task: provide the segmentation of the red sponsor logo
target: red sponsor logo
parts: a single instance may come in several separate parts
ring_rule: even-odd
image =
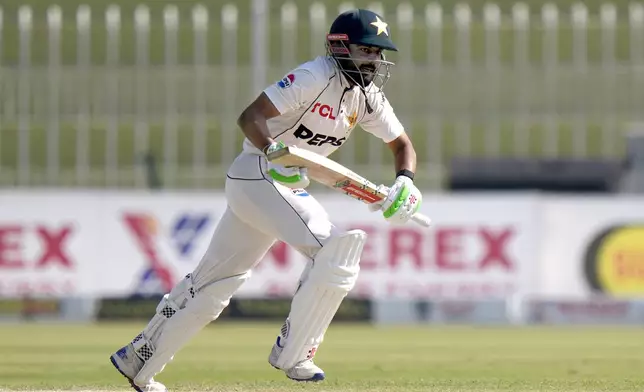
[[[335,110],[331,106],[330,106],[319,102],[315,103],[311,111],[313,113],[317,111],[317,112],[321,117],[330,119],[331,120],[335,120],[336,118],[333,112]]]
[[[347,225],[346,228],[360,228],[368,233],[361,260],[361,275],[352,295],[359,297],[371,297],[377,292],[381,294],[420,298],[445,296],[452,297],[462,296],[473,297],[495,296],[511,294],[517,289],[516,275],[519,261],[510,249],[517,239],[517,229],[511,225],[497,226],[475,225],[443,226],[429,231],[411,227],[403,227],[356,225]],[[286,273],[304,261],[284,243],[279,242],[274,245],[258,268],[258,273],[265,269]],[[285,281],[266,282],[266,293],[272,295],[292,294],[290,287],[284,288]]]
[[[295,75],[291,74],[289,74],[277,83],[282,88],[286,88],[290,87],[293,83],[295,79]]]
[[[75,230],[71,223],[64,223],[55,225],[11,223],[0,224],[0,294],[21,296],[33,294],[48,295],[60,295],[75,292],[75,280],[68,274],[76,272],[76,263],[69,248]]]
[[[338,34],[331,33],[327,34],[327,39],[332,41],[341,40],[339,41],[347,40],[349,39],[347,34]]]
[[[372,270],[385,268],[393,270],[404,267],[410,267],[417,270],[456,271],[489,270],[514,271],[516,262],[509,254],[508,249],[516,232],[513,227],[492,228],[483,226],[479,227],[440,227],[426,234],[416,229],[395,227],[384,229],[366,226],[359,227],[370,235],[362,254],[361,265],[362,270]],[[278,241],[269,252],[271,262],[279,269],[289,269],[293,261],[287,245]],[[468,246],[475,246],[481,250],[475,257],[466,252]],[[374,248],[376,243],[382,244],[387,253],[383,254]]]
[[[390,231],[388,237],[389,248],[388,262],[391,267],[395,267],[404,263],[410,265],[419,270],[429,268],[441,270],[468,270],[475,269],[482,270],[495,268],[505,270],[513,270],[514,264],[506,252],[508,244],[514,233],[513,228],[506,228],[497,230],[485,227],[474,228],[456,227],[443,227],[436,230],[432,239],[433,246],[428,246],[429,242],[419,230],[403,228],[397,228]],[[483,251],[478,257],[467,255],[466,249],[467,243],[475,240]]]
[[[67,250],[67,244],[73,231],[72,227],[69,223],[57,228],[40,225],[32,227],[16,224],[0,226],[0,269],[21,269],[30,268],[37,269],[52,268],[73,269],[73,261]],[[38,242],[37,253],[28,252],[25,243],[34,239]]]

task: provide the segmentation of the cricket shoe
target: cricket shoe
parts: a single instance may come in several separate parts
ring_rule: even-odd
[[[144,361],[135,353],[134,347],[131,343],[111,355],[110,360],[113,365],[129,382],[132,388],[138,392],[167,392],[166,387],[162,384],[151,379],[146,385],[137,385],[134,380],[136,376],[144,365]]]
[[[325,375],[323,370],[314,364],[312,359],[303,360],[290,369],[282,369],[276,366],[278,358],[284,348],[280,346],[281,336],[278,336],[277,340],[272,349],[268,359],[270,364],[277,369],[283,370],[287,377],[293,380],[303,382],[308,381],[313,382],[325,380]]]

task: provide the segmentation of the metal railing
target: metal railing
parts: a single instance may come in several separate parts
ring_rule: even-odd
[[[0,8],[0,185],[43,186],[147,187],[151,162],[157,162],[159,180],[167,187],[221,187],[224,171],[240,149],[241,135],[234,122],[238,114],[255,95],[299,63],[323,53],[324,34],[337,12],[353,7],[350,3],[253,0],[248,3],[198,4],[187,1],[174,4],[142,3],[135,6],[125,2],[102,7],[64,1],[60,6]],[[439,187],[443,166],[454,155],[499,156],[613,156],[623,154],[623,130],[631,123],[644,120],[644,7],[642,3],[607,2],[592,11],[580,1],[565,9],[552,3],[516,3],[509,6],[489,3],[479,9],[462,2],[448,6],[417,0],[410,2],[360,4],[383,14],[401,51],[390,56],[397,64],[385,92],[417,145],[420,179],[426,187]],[[381,141],[357,131],[334,158],[381,182],[391,180],[391,158]]]

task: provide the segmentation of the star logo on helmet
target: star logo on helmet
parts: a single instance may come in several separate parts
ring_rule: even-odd
[[[376,21],[375,21],[369,24],[377,28],[377,35],[379,35],[383,33],[384,32],[387,36],[389,35],[387,30],[388,24],[380,19],[377,15],[376,17]]]

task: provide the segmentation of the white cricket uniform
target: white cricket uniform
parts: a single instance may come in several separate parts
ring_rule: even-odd
[[[227,174],[226,191],[228,207],[217,229],[209,252],[195,272],[195,278],[200,279],[200,269],[217,270],[216,277],[221,278],[245,272],[253,268],[277,239],[290,245],[308,257],[313,258],[325,241],[334,234],[335,228],[325,210],[314,197],[303,190],[293,190],[273,181],[266,173],[266,160],[263,153],[246,139],[243,144],[243,151],[233,162]],[[395,115],[389,102],[381,92],[365,94],[358,86],[351,86],[345,76],[337,70],[332,59],[326,56],[321,56],[294,69],[278,82],[266,88],[264,92],[281,114],[268,121],[268,128],[272,137],[276,140],[327,156],[339,148],[347,139],[358,123],[364,130],[387,142],[392,141],[403,133],[403,127]]]
[[[299,282],[303,285],[293,299],[301,305],[291,308],[296,314],[291,322],[294,343],[286,346],[280,355],[277,343],[270,355],[283,366],[304,356],[313,355],[333,314],[328,312],[310,316],[302,313],[320,307],[333,309],[343,297],[343,287],[351,287],[355,275],[346,277],[349,270],[357,274],[353,263],[359,263],[359,253],[365,238],[360,232],[341,233],[336,230],[324,208],[305,189],[294,190],[275,182],[266,173],[267,163],[264,154],[246,140],[242,151],[229,168],[225,189],[228,206],[215,231],[208,250],[194,271],[176,285],[159,303],[156,313],[143,331],[129,345],[145,363],[136,376],[130,375],[140,385],[148,385],[189,339],[208,323],[217,318],[232,296],[250,276],[250,272],[262,258],[276,240],[285,242],[312,260],[318,255],[322,261],[317,268],[310,261]],[[281,114],[268,122],[269,130],[275,140],[328,155],[344,143],[356,125],[389,143],[403,133],[403,128],[383,94],[377,93],[365,95],[359,87],[351,87],[344,75],[336,70],[332,58],[319,57],[292,71],[281,81],[265,89],[265,93]],[[111,356],[120,369],[133,358],[125,348]],[[341,281],[340,287],[328,289],[328,278]],[[332,238],[333,244],[326,253],[320,249]],[[328,291],[320,298],[316,298],[318,288]],[[337,271],[333,268],[342,270],[340,276],[329,276]],[[345,259],[328,261],[337,254]]]

